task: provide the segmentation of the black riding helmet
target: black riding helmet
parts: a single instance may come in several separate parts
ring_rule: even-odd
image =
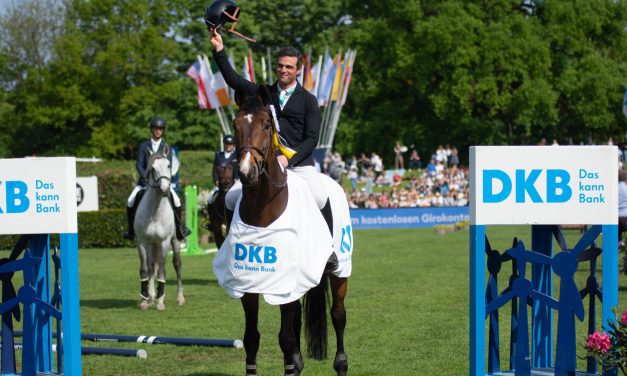
[[[223,143],[226,144],[234,144],[234,137],[231,135],[225,135],[223,138]]]
[[[211,32],[215,29],[220,29],[228,23],[232,23],[231,27],[226,30],[248,41],[255,42],[255,40],[236,31],[235,28],[239,20],[240,9],[234,1],[230,0],[215,0],[205,11],[204,21],[209,31]]]
[[[164,128],[166,127],[166,123],[164,119],[158,116],[156,116],[152,118],[151,117],[150,124],[151,129],[154,128]]]
[[[214,29],[226,24],[227,23],[237,21],[239,14],[239,8],[236,3],[230,0],[215,0],[206,10],[204,18],[205,23],[209,29]]]

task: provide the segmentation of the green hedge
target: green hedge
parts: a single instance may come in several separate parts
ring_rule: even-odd
[[[126,212],[125,209],[102,209],[95,212],[78,212],[78,231],[79,248],[88,248],[95,247],[104,248],[131,247],[135,244],[127,240],[123,239],[123,235],[127,228]],[[15,245],[20,235],[11,235],[9,236],[0,236],[0,250],[12,249]],[[51,247],[59,246],[58,235],[51,236]]]
[[[133,246],[134,243],[124,239],[123,236],[127,229],[126,209],[103,209],[93,212],[78,212],[79,248],[89,248],[93,247],[104,248],[127,247]]]

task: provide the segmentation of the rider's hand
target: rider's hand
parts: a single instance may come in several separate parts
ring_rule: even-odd
[[[224,47],[223,42],[221,36],[218,32],[218,30],[214,28],[211,35],[210,41],[213,46],[215,51],[217,52],[221,51]]]
[[[288,165],[288,160],[286,156],[284,155],[279,155],[277,158],[277,159],[279,163],[282,167],[284,170]]]

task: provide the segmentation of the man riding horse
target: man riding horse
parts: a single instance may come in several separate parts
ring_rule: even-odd
[[[214,189],[208,200],[208,204],[212,204],[220,188],[219,185],[220,178],[219,171],[219,166],[226,164],[231,164],[233,168],[233,177],[236,181],[238,179],[237,154],[235,148],[234,138],[233,135],[226,135],[223,137],[224,151],[216,151],[213,163],[212,172],[213,181],[214,185]]]
[[[136,163],[136,168],[139,175],[139,180],[127,200],[127,211],[128,229],[123,237],[132,241],[135,237],[134,224],[135,213],[144,191],[146,188],[146,172],[150,155],[157,153],[162,153],[168,145],[163,137],[165,131],[166,123],[163,118],[156,116],[150,120],[151,138],[139,145]],[[186,236],[190,235],[191,231],[182,224],[182,211],[180,198],[171,186],[170,193],[170,202],[173,208],[175,220],[176,236],[179,241],[184,240]],[[168,158],[172,163],[172,153],[168,153]]]
[[[278,156],[278,160],[282,167],[290,170],[306,181],[315,199],[317,205],[331,229],[332,221],[331,209],[327,193],[324,189],[314,165],[312,153],[317,144],[321,126],[319,109],[316,97],[303,88],[296,79],[302,69],[302,54],[295,48],[290,46],[280,49],[278,57],[276,71],[278,78],[274,85],[263,85],[269,90],[280,130],[278,137],[280,141],[279,149],[283,152]],[[214,48],[212,52],[217,65],[227,84],[237,92],[249,96],[257,96],[262,85],[250,82],[237,74],[231,65],[226,54],[221,36],[216,28],[211,28],[212,33],[210,41]],[[226,206],[228,211],[232,211],[243,186],[238,181],[226,196]]]

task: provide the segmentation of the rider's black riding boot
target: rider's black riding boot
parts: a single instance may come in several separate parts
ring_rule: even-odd
[[[333,220],[331,206],[330,201],[331,200],[327,199],[325,206],[321,209],[320,210],[329,228],[329,230],[332,236],[333,236]]]
[[[191,232],[187,227],[182,224],[182,208],[180,207],[174,207],[175,221],[176,236],[179,241],[183,241],[185,238],[191,234]]]
[[[135,207],[129,208],[127,205],[126,209],[127,215],[128,227],[127,231],[124,235],[124,238],[129,240],[133,240],[135,236],[134,229],[134,227]]]

